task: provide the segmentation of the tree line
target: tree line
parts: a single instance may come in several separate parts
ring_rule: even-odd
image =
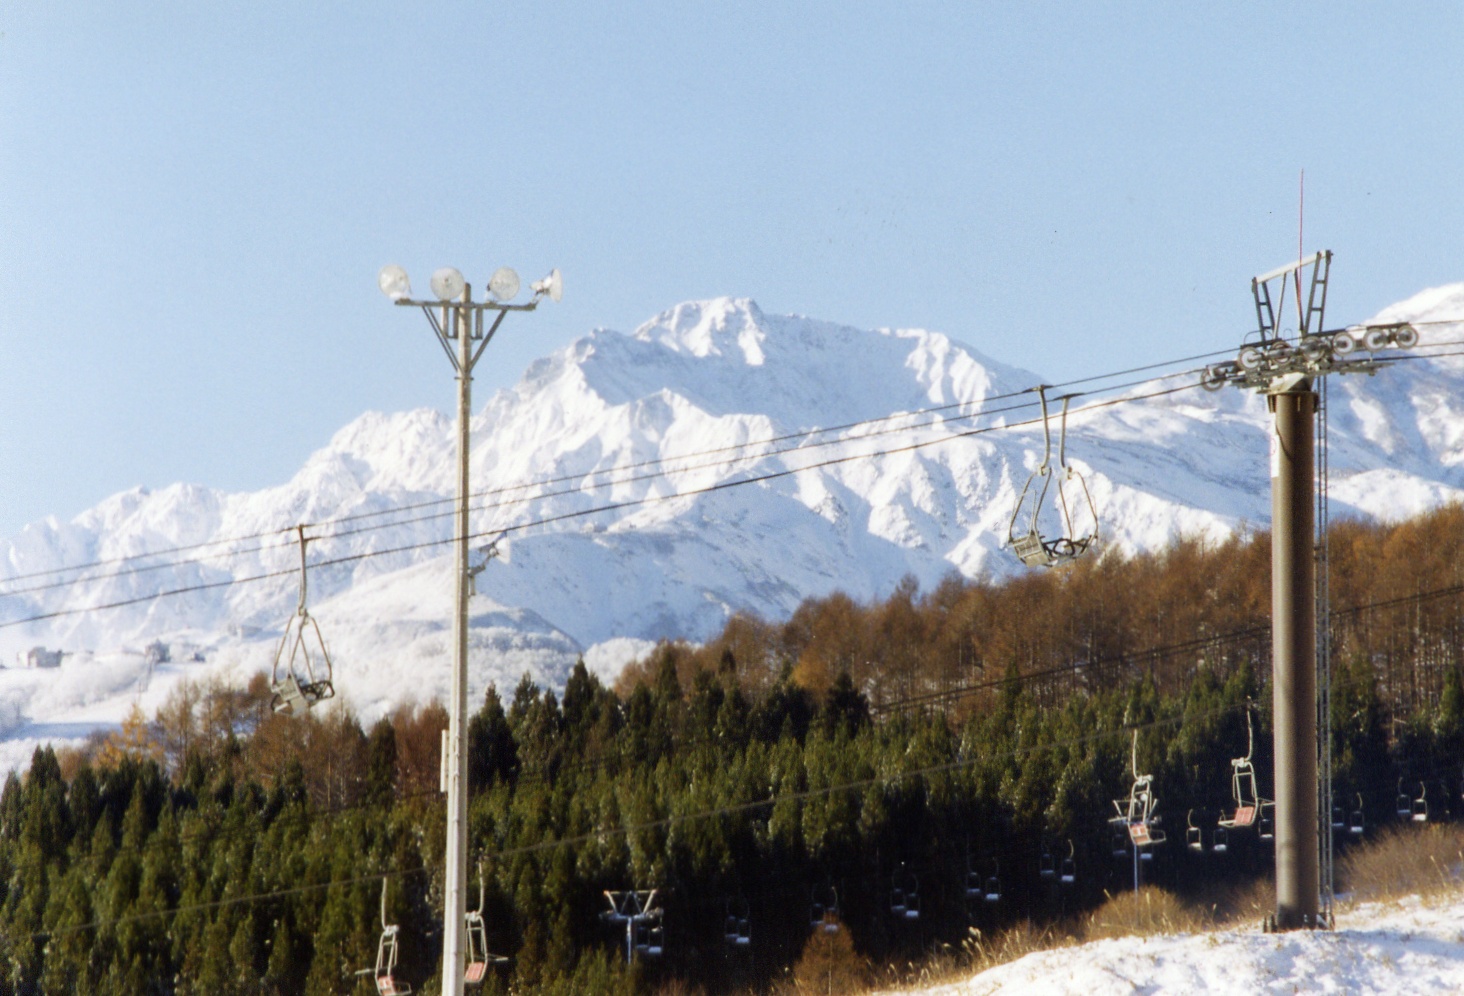
[[[1130,884],[1135,864],[1108,822],[1137,774],[1151,774],[1168,840],[1143,867],[1146,878],[1184,892],[1268,871],[1269,847],[1255,834],[1234,834],[1225,855],[1183,846],[1191,824],[1209,838],[1232,801],[1229,760],[1245,753],[1250,719],[1263,794],[1272,783],[1269,750],[1269,538],[1259,533],[1212,544],[1188,539],[1152,556],[1110,552],[1065,571],[944,583],[926,594],[909,582],[867,606],[838,595],[806,602],[782,624],[738,616],[704,646],[665,643],[607,688],[580,663],[559,693],[524,680],[505,697],[491,687],[469,723],[470,853],[480,865],[489,948],[512,959],[489,973],[486,993],[635,993],[701,986],[707,993],[765,992],[784,984],[836,942],[858,965],[908,959],[967,932],[1071,914]],[[443,806],[436,792],[441,706],[404,707],[366,727],[345,707],[293,718],[271,714],[262,677],[243,689],[182,683],[152,718],[136,712],[116,732],[79,750],[38,749],[25,775],[10,775],[0,797],[0,993],[370,993],[384,894],[388,921],[400,925],[401,975],[420,992],[435,992],[441,947]],[[1397,797],[1425,787],[1433,818],[1452,817],[1460,804],[1464,734],[1458,557],[1464,512],[1449,508],[1396,525],[1338,523],[1331,534],[1334,774],[1339,804],[1350,811],[1359,795],[1370,827],[1396,817]],[[606,891],[658,889],[662,955],[625,964],[625,926],[605,921]],[[1045,874],[1071,855],[1074,883]]]

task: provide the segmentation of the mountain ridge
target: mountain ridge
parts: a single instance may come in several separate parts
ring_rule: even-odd
[[[717,298],[668,308],[627,335],[600,328],[530,365],[517,384],[492,394],[472,420],[475,504],[471,528],[484,538],[511,529],[502,557],[478,576],[471,689],[512,685],[523,672],[556,687],[581,653],[609,678],[626,657],[662,638],[705,639],[736,611],[783,618],[804,598],[842,590],[857,599],[877,598],[908,573],[928,588],[952,571],[971,577],[1020,569],[1003,546],[1016,495],[1040,458],[1042,434],[1030,408],[985,416],[978,435],[964,412],[998,396],[1009,407],[1040,380],[939,332],[904,329],[861,330],[798,316],[766,315],[748,298]],[[272,639],[296,604],[294,522],[334,523],[311,531],[310,561],[338,561],[310,572],[311,609],[325,630],[351,701],[367,715],[446,688],[422,667],[445,654],[454,431],[449,417],[427,408],[395,413],[366,412],[344,425],[287,482],[255,492],[229,494],[189,483],[119,492],[66,523],[47,518],[0,542],[0,564],[12,576],[169,547],[225,541],[174,570],[119,574],[45,590],[3,595],[32,583],[0,584],[0,621],[259,575],[278,577],[0,630],[3,660],[34,644],[72,651],[67,668],[129,654],[156,640],[194,648],[206,661],[243,672],[269,664]],[[1086,476],[1100,513],[1103,542],[1128,550],[1154,549],[1187,532],[1216,536],[1269,518],[1264,399],[1236,391],[1157,394],[1183,382],[1160,378],[1127,392],[1155,397],[1070,413],[1068,458]],[[1393,518],[1464,494],[1464,361],[1448,357],[1399,364],[1375,378],[1343,377],[1331,388],[1334,509]],[[1464,283],[1426,290],[1381,315],[1422,320],[1464,315]],[[0,674],[0,700],[31,721],[39,686]]]

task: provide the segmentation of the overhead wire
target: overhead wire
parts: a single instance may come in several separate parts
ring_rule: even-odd
[[[592,515],[684,499],[746,485],[761,483],[831,466],[906,453],[998,431],[1010,430],[1040,424],[1041,418],[974,428],[894,447],[838,456],[804,465],[719,481],[702,487],[661,495],[648,495],[565,512],[471,533],[468,540],[494,537],[504,533],[514,533]],[[58,609],[0,622],[3,628],[88,612],[108,610],[189,594],[299,574],[296,567],[207,582],[92,605]],[[446,545],[456,541],[453,536],[321,559],[310,566],[316,569],[353,563],[374,558]],[[1123,395],[1081,407],[1071,413],[1076,415],[1101,409],[1171,395],[1198,388],[1198,383],[1134,395]]]
[[[493,856],[501,858],[603,837],[605,833],[628,833],[670,825],[679,820],[688,820],[751,810],[787,801],[799,801],[838,791],[868,787],[875,784],[952,770],[973,763],[974,759],[967,759],[889,775],[884,775],[817,789],[803,790],[751,802],[695,813],[678,815],[645,822],[633,826],[600,830],[593,833],[496,852]],[[892,449],[840,457],[798,468],[789,468],[740,480],[720,482],[709,487],[671,495],[653,496],[630,502],[619,502],[597,508],[561,514],[535,522],[520,524],[509,528],[514,531],[556,521],[658,501],[672,500],[746,484],[757,483],[857,459],[866,459],[909,451],[1003,428],[1014,428],[1024,425],[1034,424],[1034,420],[1028,422],[986,427]],[[372,881],[382,878],[381,873],[301,886],[247,896],[196,904],[189,906],[120,917],[53,931],[36,932],[35,937],[51,936],[149,917],[173,914],[199,909],[208,909],[245,902],[271,899],[341,885]],[[163,594],[181,594],[191,591],[200,591],[232,584],[296,573],[290,570],[221,582],[193,586],[173,592],[158,594],[141,599],[129,600],[105,606],[94,606],[71,611],[91,611],[163,597]],[[1462,590],[1464,586],[1455,586],[1454,588],[1400,598],[1339,611],[1344,613],[1400,603]],[[381,551],[324,561],[319,566],[335,563],[345,563],[388,553],[439,545],[441,540],[402,547],[389,551]],[[1086,411],[1128,401],[1143,400],[1187,390],[1188,386],[1131,398],[1122,398],[1086,407],[1078,411]],[[1118,731],[1105,731],[1081,738],[1073,738],[1069,743],[1078,743],[1142,727],[1125,727]],[[1055,741],[1011,752],[1012,756],[1021,756],[1034,750],[1054,748],[1063,744]],[[1211,645],[1225,637],[1210,637],[1188,642],[1182,646]],[[222,543],[240,541],[236,538],[193,545],[187,549],[197,549]],[[1172,719],[1154,721],[1146,726],[1165,725],[1183,721],[1184,716]],[[54,613],[0,625],[10,625],[72,612]],[[402,875],[423,873],[431,869],[425,867],[417,869],[389,874]],[[1256,628],[1225,635],[1250,637],[1255,634]],[[1011,679],[1003,678],[987,683],[991,688]],[[1413,324],[1456,324],[1454,320]],[[1147,656],[1157,651],[1141,651],[1135,656]],[[1037,674],[1021,675],[1022,680],[1040,676]],[[249,538],[266,537],[274,533],[261,533]],[[1094,662],[1083,662],[1080,666],[1092,666]],[[158,552],[154,552],[142,556],[157,556]],[[847,443],[852,440],[844,439],[837,442]],[[1461,355],[1452,353],[1430,355]],[[975,687],[960,692],[974,691]],[[899,413],[907,417],[911,413]],[[390,514],[384,512],[371,514]]]
[[[1177,716],[1071,738],[1043,742],[996,755],[962,759],[900,772],[886,773],[815,789],[798,790],[719,808],[658,818],[627,826],[603,828],[573,836],[485,853],[485,858],[500,859],[604,838],[666,827],[677,822],[745,812],[789,801],[802,801],[839,792],[956,770],[987,758],[1015,759],[1037,751],[1082,745],[1119,734],[1205,718],[1249,707],[1249,703],[1240,703],[1201,713],[1183,712]],[[142,913],[50,931],[35,932],[35,937],[54,936],[133,920],[262,901],[346,885],[436,871],[436,867],[426,866],[402,871],[378,873]],[[1104,661],[1083,661],[1041,671],[1023,673],[1015,678],[1019,683],[1060,673],[1197,648],[1252,639],[1269,631],[1262,625],[1146,649]],[[1333,614],[1352,614],[1464,593],[1463,584],[1395,598],[1354,605]],[[884,712],[912,704],[931,704],[926,696],[914,696],[877,708],[871,704],[871,712]],[[1014,678],[1004,677],[957,690],[962,695],[1009,684]],[[592,763],[571,766],[571,770],[587,769],[625,762],[627,758],[616,756]],[[370,807],[364,802],[326,811],[326,815]],[[539,778],[522,777],[524,785],[553,780],[547,774]],[[221,835],[195,834],[187,839],[218,839]],[[320,812],[300,815],[306,820],[319,818]],[[428,791],[414,794],[408,798],[439,794]]]
[[[951,701],[1016,683],[1023,684],[1080,672],[1111,670],[1118,666],[1136,667],[1144,660],[1171,656],[1188,651],[1241,644],[1269,634],[1269,620],[1265,623],[1192,639],[1151,646],[1102,657],[1073,660],[1061,665],[992,678],[976,683],[869,703],[870,714],[877,716],[913,708],[949,705]],[[553,769],[535,773],[520,772],[511,779],[515,785],[549,784],[566,777],[643,760],[652,752],[648,745],[637,752],[608,754],[601,758],[563,762]],[[1333,616],[1352,616],[1371,611],[1427,602],[1464,593],[1464,583],[1333,610]],[[300,814],[297,818],[307,821],[353,812],[376,805],[372,800],[363,799],[358,802],[323,808]],[[394,795],[395,801],[410,801],[441,795],[436,788]],[[181,842],[197,839],[217,840],[229,836],[228,831],[183,836]],[[127,847],[118,847],[109,852],[113,856],[128,851]],[[248,827],[239,832],[255,832]]]
[[[1034,388],[985,397],[979,402],[963,401],[874,417],[833,426],[822,427],[706,450],[651,459],[613,468],[598,468],[582,473],[508,485],[473,494],[473,498],[583,478],[591,475],[660,464],[672,461],[852,429],[864,425],[940,412],[972,404],[1005,399],[1031,392]],[[186,544],[0,577],[0,585],[32,578],[84,570],[269,538],[293,532],[302,523],[295,523],[276,529]],[[1059,388],[1102,380],[1228,355],[1233,349],[1211,351],[1057,383],[1049,386]],[[308,528],[321,528],[330,525],[385,516],[452,503],[455,498],[432,498],[424,501],[346,515],[304,524]],[[1428,320],[1409,323],[1415,326],[1449,325],[1464,324],[1462,318]],[[260,546],[244,551],[228,551],[225,555],[240,555],[268,548]],[[1368,327],[1361,324],[1328,331],[1324,334]],[[1187,370],[1164,376],[1171,377],[1196,372]],[[36,589],[23,589],[4,594],[17,594]],[[1418,348],[1439,344],[1421,343]],[[157,565],[164,568],[182,565]]]
[[[578,487],[560,493],[584,491],[586,479],[719,454],[748,451],[793,440],[807,441],[811,438],[894,421],[921,417],[1031,394],[1035,387],[983,397],[978,401],[960,401],[790,433],[718,447],[659,457],[611,467],[592,468],[583,472],[504,485],[470,494],[474,499],[566,482],[578,482]],[[0,579],[0,585],[33,578],[80,571],[236,543],[249,542],[294,532],[300,525],[317,530],[332,526],[453,504],[457,499],[446,497],[356,513],[241,536],[154,550],[124,556],[17,574]],[[16,589],[1,593],[12,595],[59,587],[75,582],[99,580],[185,566],[202,566],[198,559],[150,565],[117,572]],[[781,450],[749,452],[749,460],[803,449],[839,445],[875,436],[944,424],[942,420],[903,426],[864,435],[817,441]],[[1120,377],[1146,370],[1163,368],[1213,354],[1194,356],[1073,380],[1053,387]],[[955,417],[961,420],[1033,407],[1035,401],[996,409],[982,409]],[[289,541],[271,546],[259,545],[240,550],[226,550],[204,559],[239,556],[293,544]],[[380,528],[391,528],[453,515],[447,512],[381,524]],[[1103,390],[1119,390],[1142,383],[1195,373],[1188,370],[1109,387]],[[368,531],[363,529],[330,533],[312,538],[327,539]],[[661,476],[719,465],[712,463],[666,471]],[[601,487],[622,484],[628,481],[606,481],[593,486]]]
[[[820,787],[776,793],[763,798],[612,827],[601,827],[579,834],[483,853],[488,861],[529,854],[667,827],[677,823],[740,814],[789,802],[802,802],[839,793],[957,771],[983,761],[1015,760],[1037,752],[1094,743],[1115,736],[1219,715],[1247,706],[1243,703],[1197,713],[1186,713],[1079,736],[1037,743],[994,754],[980,754],[901,771],[886,772]],[[35,938],[54,937],[117,924],[243,904],[250,904],[334,887],[428,873],[444,867],[438,864],[394,871],[386,871],[157,910],[152,910],[34,933]]]

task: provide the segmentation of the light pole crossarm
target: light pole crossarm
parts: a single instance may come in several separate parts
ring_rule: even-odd
[[[456,338],[444,325],[448,315],[462,316],[462,326],[472,326],[471,338],[480,341],[469,357],[468,366],[469,373],[510,311],[532,311],[537,309],[538,300],[519,305],[492,302],[480,303],[464,302],[433,302],[402,299],[394,302],[399,305],[419,307],[427,318],[445,354],[456,371],[462,373],[461,361],[449,345],[449,341]],[[483,332],[483,314],[490,311],[497,313],[487,331]],[[444,313],[442,321],[438,318],[437,311],[440,307]]]

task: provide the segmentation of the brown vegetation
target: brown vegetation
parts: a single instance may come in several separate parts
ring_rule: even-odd
[[[107,769],[124,761],[156,760],[176,782],[187,783],[191,767],[236,780],[272,784],[280,774],[297,765],[311,804],[329,810],[357,805],[371,788],[373,750],[386,753],[386,770],[377,776],[396,798],[430,796],[438,790],[441,732],[448,727],[448,711],[439,703],[399,707],[367,735],[351,711],[336,702],[297,717],[274,714],[269,707],[271,696],[265,676],[258,673],[244,690],[227,685],[216,676],[204,682],[179,681],[151,720],[135,705],[118,730],[91,739],[85,746],[63,750],[57,757],[64,777],[70,778],[83,763]]]
[[[1347,854],[1338,864],[1338,886],[1352,902],[1386,900],[1415,895],[1431,896],[1456,892],[1464,887],[1464,827],[1457,824],[1426,823],[1404,825],[1383,831],[1376,840]]]
[[[1187,537],[1161,552],[1129,556],[1114,548],[1063,570],[1024,574],[998,581],[951,578],[925,594],[907,577],[886,600],[862,605],[841,592],[804,602],[782,625],[738,615],[705,645],[665,644],[650,658],[627,667],[616,686],[622,697],[657,674],[662,660],[669,657],[684,689],[689,690],[698,672],[732,675],[754,699],[784,676],[819,697],[844,673],[878,711],[919,699],[923,707],[941,708],[957,720],[984,709],[1007,674],[1020,674],[1041,705],[1056,705],[1072,695],[1146,676],[1162,695],[1182,690],[1200,666],[1229,674],[1242,660],[1264,675],[1270,663],[1270,534],[1258,531],[1219,542]],[[1454,505],[1391,526],[1345,519],[1333,524],[1330,536],[1334,657],[1340,662],[1366,662],[1376,682],[1388,723],[1437,705],[1448,672],[1464,665],[1464,506]]]
[[[864,992],[870,983],[871,973],[868,961],[856,952],[849,932],[835,917],[826,917],[823,928],[810,933],[799,959],[793,967],[786,991],[791,994],[820,994],[824,996]]]

